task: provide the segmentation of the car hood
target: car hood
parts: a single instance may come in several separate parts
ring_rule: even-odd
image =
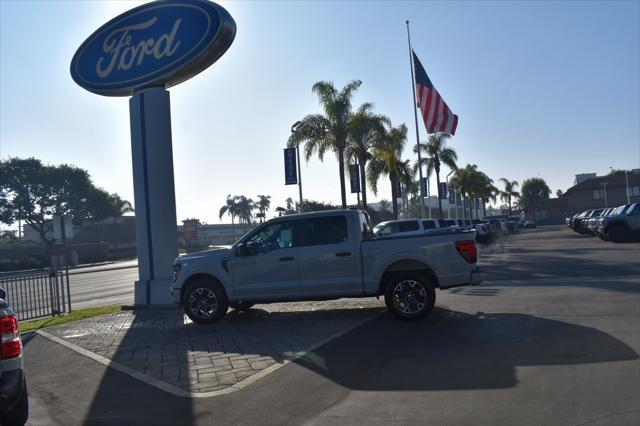
[[[203,259],[208,259],[222,257],[226,257],[231,255],[231,246],[219,246],[209,250],[191,253],[181,256],[176,259],[176,262],[182,263]]]

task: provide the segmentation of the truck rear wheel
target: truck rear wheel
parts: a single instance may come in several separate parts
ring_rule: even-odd
[[[194,322],[200,324],[208,324],[216,322],[225,315],[229,305],[225,291],[220,283],[212,279],[200,278],[189,285],[183,294],[183,305],[186,315]]]
[[[397,317],[404,320],[416,320],[424,317],[432,311],[436,298],[434,285],[425,274],[411,272],[394,274],[387,283],[385,293],[385,303],[389,310]]]

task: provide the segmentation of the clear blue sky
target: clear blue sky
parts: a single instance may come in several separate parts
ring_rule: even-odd
[[[407,123],[411,145],[415,139],[405,20],[411,20],[413,46],[437,88],[460,119],[457,134],[452,142],[461,164],[474,163],[496,181],[501,177],[520,181],[540,174],[554,191],[571,187],[574,174],[588,172],[607,173],[609,168],[640,168],[640,1],[437,2],[224,2],[220,2],[236,20],[238,31],[233,46],[216,64],[191,80],[171,89],[174,161],[178,220],[193,216],[214,224],[227,194],[272,194],[272,207],[283,204],[285,197],[297,198],[297,186],[284,186],[282,154],[292,123],[307,114],[321,111],[310,86],[318,80],[332,80],[339,86],[354,78],[364,82],[355,99],[355,106],[368,100],[396,124]],[[48,163],[71,163],[88,170],[97,185],[133,201],[128,108],[127,98],[108,98],[92,94],[74,84],[69,74],[69,63],[79,44],[105,21],[139,3],[123,1],[0,1],[0,158],[34,156]],[[305,198],[339,203],[337,163],[332,155],[322,163],[315,159],[302,166]],[[387,182],[379,184],[378,199],[391,197]],[[408,148],[405,157],[414,158]]]

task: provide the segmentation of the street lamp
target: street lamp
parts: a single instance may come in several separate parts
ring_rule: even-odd
[[[625,168],[624,172],[625,174],[626,188],[626,192],[627,204],[630,204],[630,195],[628,177],[628,172]],[[613,171],[613,167],[609,166],[610,172],[611,174]]]
[[[298,176],[299,196],[299,211],[302,211],[303,203],[302,187],[301,178],[301,168],[299,150],[299,143],[298,141],[296,148]],[[291,128],[291,132],[295,134],[306,127],[306,123],[304,124],[300,121],[296,121]]]
[[[608,206],[607,194],[606,187],[608,184],[608,182],[604,182],[599,184],[602,185],[604,189],[605,203],[605,208],[609,207]]]

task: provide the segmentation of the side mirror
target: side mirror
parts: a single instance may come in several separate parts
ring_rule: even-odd
[[[0,288],[0,299],[6,299],[6,291],[2,288]]]
[[[237,254],[240,258],[241,257],[249,256],[250,254],[249,250],[246,244],[247,243],[240,243],[237,248]]]

